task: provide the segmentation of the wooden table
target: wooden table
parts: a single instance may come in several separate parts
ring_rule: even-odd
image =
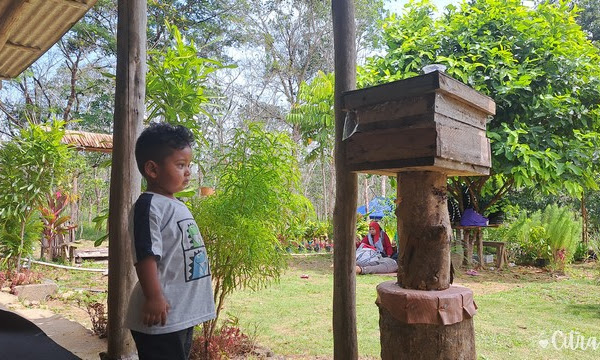
[[[482,229],[487,228],[495,228],[500,226],[500,224],[491,224],[487,226],[459,226],[461,225],[452,226],[452,229],[456,230],[457,234],[456,238],[461,240],[464,255],[463,264],[467,266],[472,266],[473,251],[473,247],[476,241],[479,262],[479,266],[483,268],[485,267],[485,263],[483,260],[483,250],[484,246],[496,247],[497,251],[497,264],[499,269],[504,264],[505,260],[504,242],[484,242],[483,240]]]

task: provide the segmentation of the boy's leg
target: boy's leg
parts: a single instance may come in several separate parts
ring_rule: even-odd
[[[137,332],[132,330],[131,332],[138,352],[138,356],[140,360],[187,360],[191,349],[193,332],[193,327],[172,333],[153,335]]]

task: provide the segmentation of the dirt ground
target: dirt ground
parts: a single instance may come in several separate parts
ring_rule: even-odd
[[[84,308],[71,301],[66,301],[66,298],[72,295],[74,291],[59,292],[54,297],[40,303],[36,302],[19,301],[17,296],[10,294],[8,287],[0,290],[0,309],[12,311],[31,321],[44,331],[52,340],[84,360],[96,360],[100,359],[99,353],[107,351],[107,339],[101,339],[93,333],[91,320],[89,315]],[[58,276],[72,278],[76,276],[64,270],[59,275],[58,268],[44,267],[44,273],[52,280],[57,280]],[[96,275],[90,275],[94,280],[94,287],[99,287],[99,291],[107,289],[107,276],[101,273],[92,273]],[[89,282],[90,276],[72,285],[76,288],[84,288],[90,286]],[[92,241],[87,241],[85,248],[94,249]],[[100,267],[107,267],[107,261],[98,261]]]
[[[56,306],[64,308],[64,303],[57,301],[53,304],[53,300],[42,305],[31,304],[28,306],[19,301],[17,297],[5,291],[0,291],[0,308],[6,310],[12,311],[31,321],[39,327],[53,340],[60,345],[84,360],[100,359],[99,353],[106,351],[107,347],[106,339],[101,339],[92,332],[88,327],[83,324],[87,322],[91,326],[88,315],[84,310],[72,307],[68,309],[64,309],[68,315],[73,321],[62,315],[59,315],[52,311]]]

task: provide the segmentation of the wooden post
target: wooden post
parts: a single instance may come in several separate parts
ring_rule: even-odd
[[[481,268],[485,268],[485,262],[483,258],[483,232],[481,228],[477,228],[476,230],[475,228],[475,234],[477,243],[478,253],[478,259],[479,265]]]
[[[335,90],[334,101],[335,123],[335,158],[336,180],[336,197],[333,217],[335,249],[334,256],[333,322],[334,342],[334,359],[345,360],[351,360],[358,359],[358,351],[356,325],[355,276],[355,252],[354,241],[356,229],[357,183],[357,175],[350,172],[346,163],[346,145],[342,142],[345,114],[342,109],[342,92],[354,89],[356,85],[356,58],[354,6],[354,0],[333,0],[332,4],[335,62]]]
[[[105,357],[109,359],[129,359],[135,352],[135,347],[129,331],[123,327],[129,296],[135,280],[135,271],[132,263],[128,216],[133,203],[139,195],[141,187],[141,176],[136,166],[134,152],[135,142],[142,128],[145,94],[147,6],[146,0],[118,0],[117,54],[117,61],[112,164],[110,187],[109,222],[108,334],[108,352]]]
[[[77,174],[73,179],[73,187],[72,196],[73,194],[75,200],[71,202],[70,207],[70,212],[71,216],[70,223],[75,225],[79,223],[79,199],[78,178],[79,174]],[[76,240],[73,237],[72,241]]]
[[[472,234],[472,230],[468,229],[463,229],[462,231],[464,235],[463,240],[464,238],[464,260],[463,264],[467,266],[467,267],[471,267],[472,265],[473,253],[473,243],[474,243]]]
[[[425,290],[443,290],[450,287],[450,244],[452,232],[447,207],[446,175],[442,173],[426,171],[398,173],[398,195],[399,203],[397,209],[399,249],[398,264],[398,282],[403,288]]]

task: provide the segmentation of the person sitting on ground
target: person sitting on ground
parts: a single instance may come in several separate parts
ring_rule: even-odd
[[[387,234],[381,229],[380,225],[376,221],[372,221],[369,225],[369,233],[363,239],[360,244],[365,244],[370,246],[377,250],[383,257],[390,257],[393,255],[393,251],[390,240]]]
[[[371,274],[392,273],[397,271],[398,267],[397,261],[389,257],[383,257],[378,251],[368,244],[361,244],[356,251],[356,274]]]

